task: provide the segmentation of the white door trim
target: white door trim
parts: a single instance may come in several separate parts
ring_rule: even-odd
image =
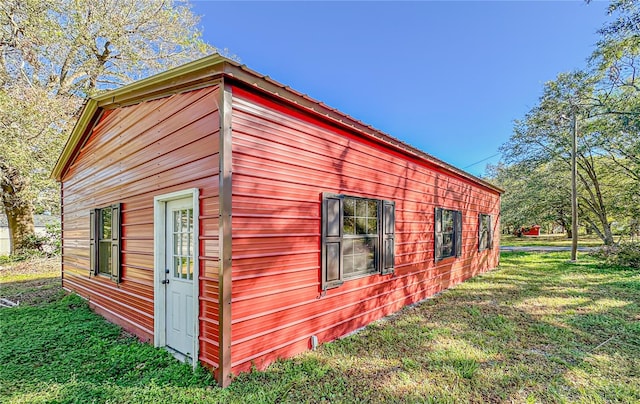
[[[198,362],[199,352],[199,240],[199,192],[198,188],[194,188],[160,195],[154,197],[154,347],[166,347],[165,319],[166,301],[164,291],[164,286],[161,282],[165,279],[166,258],[165,249],[166,236],[164,223],[166,219],[166,202],[191,196],[193,205],[194,257],[193,290],[193,311],[195,318],[193,322],[194,326],[194,334],[192,364],[195,368]]]

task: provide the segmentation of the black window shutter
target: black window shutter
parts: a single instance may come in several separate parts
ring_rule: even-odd
[[[442,208],[435,208],[434,233],[434,258],[436,262],[440,260],[442,256],[442,244],[443,240],[442,229]]]
[[[491,249],[493,248],[492,226],[492,217],[491,215],[487,215],[486,217],[488,222],[487,225],[488,233],[487,238],[488,236],[487,245],[490,250]]]
[[[99,216],[96,214],[96,210],[92,209],[90,212],[90,217],[89,242],[90,246],[89,267],[89,276],[95,275],[97,270],[96,259],[97,261],[97,252],[96,231],[97,227],[96,221]]]
[[[455,216],[455,241],[456,257],[460,257],[462,254],[462,211],[456,211]]]
[[[382,201],[383,208],[382,211],[383,213],[382,218],[383,222],[382,247],[382,265],[381,274],[390,274],[394,272],[395,252],[394,253],[395,243],[395,202],[391,201]]]
[[[120,267],[121,238],[120,235],[121,231],[120,220],[121,204],[116,204],[111,206],[112,212],[112,224],[111,233],[112,237],[111,244],[111,279],[119,284],[121,276]]]
[[[478,216],[478,251],[482,251],[482,230],[484,225],[483,220],[483,214],[479,213]]]
[[[322,214],[322,281],[322,290],[338,287],[343,283],[343,267],[342,250],[343,228],[343,196],[334,194],[323,193]]]

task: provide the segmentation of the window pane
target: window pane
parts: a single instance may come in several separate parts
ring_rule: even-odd
[[[453,256],[453,239],[454,241],[453,233],[443,233],[442,242],[442,258],[446,257]]]
[[[367,215],[367,200],[359,199],[356,202],[356,216],[361,217],[366,217]]]
[[[377,233],[377,218],[369,218],[367,224],[367,234],[372,235],[378,234]]]
[[[188,244],[190,240],[190,235],[187,233],[182,233],[180,234],[181,240],[181,246],[180,255],[185,256],[189,255],[188,254],[189,245]]]
[[[367,216],[371,218],[372,217],[377,217],[377,210],[378,202],[374,200],[368,200],[367,203]]]
[[[99,264],[98,262],[99,267],[98,272],[110,275],[111,273],[111,264],[112,260],[111,251],[111,241],[100,241],[99,244]]]
[[[479,227],[480,225],[479,244],[479,249],[481,250],[489,248],[489,237],[490,217],[489,215],[481,214],[480,219]]]
[[[181,271],[181,275],[183,279],[185,279],[187,278],[188,270],[188,258],[186,257],[182,257],[181,262],[182,262]]]
[[[355,235],[356,234],[367,234],[366,227],[366,218],[362,217],[356,217]]]
[[[346,255],[352,255],[353,253],[353,240],[351,239],[345,239],[343,242],[343,254]]]
[[[345,215],[343,230],[344,234],[352,234],[350,235],[356,234],[355,231],[355,225],[354,218],[352,217],[346,217]]]
[[[449,210],[443,210],[442,215],[442,231],[445,232],[453,232],[454,222],[453,216],[454,217],[453,211]]]
[[[379,201],[370,199],[358,198],[344,198],[343,225],[344,236],[343,243],[343,270],[346,277],[352,277],[367,274],[375,271],[377,267],[377,250],[379,225],[378,224],[378,211]]]
[[[367,252],[368,250],[365,239],[357,239],[355,240],[354,241],[354,254],[362,254]]]
[[[369,254],[367,262],[367,268],[370,272],[371,271],[375,270],[375,257],[373,253],[372,253],[370,254]]]
[[[343,261],[343,272],[344,276],[352,274],[354,269],[353,262],[353,256],[351,255],[345,255]]]
[[[112,222],[112,213],[111,208],[105,208],[100,210],[101,214],[100,238],[102,240],[110,240],[112,236],[111,228]]]
[[[344,198],[344,208],[343,206],[345,216],[354,216],[355,214],[355,199],[351,198]]]
[[[351,259],[353,262],[353,273],[358,274],[371,272],[376,269],[376,247],[377,238],[371,238],[363,237],[360,238],[349,240],[348,250],[345,251],[345,274],[347,273],[347,265],[351,265]],[[347,251],[348,251],[354,255],[346,255]],[[346,264],[348,260],[350,264]]]
[[[180,259],[178,256],[174,256],[174,277],[179,278],[180,276],[179,270],[180,268],[180,263],[181,265]]]
[[[186,210],[182,210],[181,213],[181,227],[180,231],[183,232],[189,231],[188,230],[188,217],[187,212]]]
[[[358,254],[354,256],[354,270],[360,272],[366,272],[367,268],[368,261],[368,257],[367,254]]]

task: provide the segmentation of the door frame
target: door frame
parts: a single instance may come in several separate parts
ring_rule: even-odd
[[[166,347],[166,296],[164,292],[165,285],[161,283],[165,279],[166,257],[165,251],[166,245],[166,234],[165,227],[167,202],[188,197],[192,197],[194,244],[193,304],[194,326],[194,333],[192,365],[195,369],[198,362],[199,352],[199,246],[199,189],[193,188],[155,196],[154,199],[154,316],[154,347]]]

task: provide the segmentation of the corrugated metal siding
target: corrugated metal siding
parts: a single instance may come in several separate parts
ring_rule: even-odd
[[[142,339],[153,339],[153,280],[154,196],[194,187],[200,189],[200,314],[200,360],[213,367],[218,367],[218,242],[219,204],[218,179],[219,123],[217,86],[104,112],[63,178],[63,285],[88,299],[96,311],[133,332]],[[119,285],[99,276],[89,276],[89,209],[110,205],[115,202],[122,202],[122,281]]]
[[[310,335],[318,335],[320,342],[328,341],[473,276],[496,266],[498,261],[498,234],[499,195],[495,192],[420,161],[389,150],[341,129],[234,86],[233,121],[233,210],[232,365],[233,373],[250,369],[252,362],[261,368],[278,357],[293,355],[310,348]],[[324,297],[320,292],[321,192],[330,192],[396,201],[396,270],[393,276],[374,275],[347,281],[339,288],[329,290]],[[434,263],[434,210],[436,206],[463,211],[463,257]],[[477,253],[478,212],[493,214],[495,249]]]

